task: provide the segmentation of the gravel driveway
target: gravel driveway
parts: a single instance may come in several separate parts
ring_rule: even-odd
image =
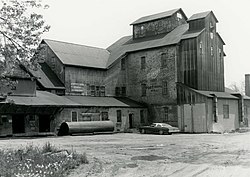
[[[221,134],[184,134],[162,135],[136,134],[128,133],[75,136],[36,138],[28,138],[0,139],[0,149],[23,147],[28,144],[32,144],[36,146],[41,146],[46,142],[50,142],[58,148],[74,150],[80,153],[86,153],[90,162],[89,164],[81,166],[69,175],[73,177],[109,177],[113,176],[124,177],[165,177],[169,176],[174,177],[186,177],[190,176],[195,177],[211,176],[222,177],[233,176],[242,177],[244,176],[249,177],[250,171],[250,132],[245,133]]]

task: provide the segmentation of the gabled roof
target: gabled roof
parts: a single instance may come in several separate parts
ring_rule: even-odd
[[[184,17],[186,21],[187,17],[186,16],[184,13],[181,8],[177,8],[179,9],[175,9],[167,11],[164,12],[151,15],[142,17],[130,24],[133,25],[143,23],[154,20],[159,19],[165,18],[171,16],[178,11],[182,11],[181,12]]]
[[[187,21],[190,21],[200,19],[207,17],[210,13],[212,14],[216,21],[217,23],[218,21],[213,12],[211,11],[205,11],[207,12],[203,12],[192,15]]]
[[[134,101],[127,98],[123,98],[107,97],[100,97],[82,96],[64,96],[65,98],[70,99],[70,100],[79,104],[82,106],[86,106],[103,107],[130,107],[139,108],[143,108],[144,106],[139,103]]]
[[[69,65],[86,67],[99,68],[104,69],[106,68],[106,64],[109,57],[109,52],[105,49],[93,47],[82,45],[69,43],[46,39],[42,41],[45,42],[60,60],[64,65]]]
[[[126,54],[127,53],[135,51],[144,50],[146,49],[160,47],[169,45],[173,45],[179,43],[183,34],[188,30],[188,24],[184,24],[177,27],[172,31],[168,33],[160,38],[154,38],[150,40],[140,41],[134,40],[130,42],[132,40],[132,36],[127,36],[122,38],[108,48],[106,49],[110,51],[110,55],[109,59],[107,63],[107,67],[108,67],[115,61]]]
[[[41,68],[37,68],[36,70],[32,70],[32,69],[29,70],[32,75],[37,78],[37,80],[43,88],[50,89],[65,89],[64,85],[63,84],[59,79],[57,76],[46,63],[40,63]]]

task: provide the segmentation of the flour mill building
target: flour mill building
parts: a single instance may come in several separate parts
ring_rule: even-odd
[[[243,114],[238,110],[240,98],[224,91],[224,42],[217,30],[218,20],[212,11],[197,13],[188,18],[181,8],[168,11],[143,17],[130,24],[133,29],[132,35],[123,37],[105,49],[45,39],[41,43],[38,50],[44,57],[39,61],[42,66],[39,70],[30,73],[37,78],[38,90],[48,91],[62,96],[80,105],[81,109],[77,108],[68,108],[61,111],[57,119],[59,124],[64,120],[70,121],[101,120],[108,116],[115,124],[117,130],[123,131],[153,122],[165,122],[180,128],[184,132],[197,132],[230,131],[239,128]]]

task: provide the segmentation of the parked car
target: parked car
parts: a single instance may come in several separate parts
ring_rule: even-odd
[[[180,132],[180,130],[176,127],[174,127],[168,124],[164,123],[152,123],[151,125],[147,126],[143,126],[139,127],[140,134],[141,132],[142,134],[149,133],[157,133],[161,135],[166,134],[170,134]]]

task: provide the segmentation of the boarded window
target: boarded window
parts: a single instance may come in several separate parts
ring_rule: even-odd
[[[140,121],[141,123],[145,123],[145,121],[144,110],[140,110]]]
[[[166,53],[162,53],[161,56],[161,66],[162,68],[167,66],[167,57]]]
[[[141,84],[141,94],[142,96],[146,96],[146,84]]]
[[[72,122],[77,122],[77,119],[78,115],[76,111],[72,111],[71,114],[71,118]]]
[[[117,110],[117,122],[122,122],[122,119],[121,110]]]
[[[121,61],[121,70],[125,70],[125,58],[122,58]]]
[[[120,87],[116,87],[115,90],[115,94],[116,96],[120,96]]]
[[[144,55],[142,58],[141,56],[141,70],[144,70],[146,67],[146,59]]]
[[[164,95],[168,95],[168,86],[167,81],[163,81],[162,84],[162,94]]]
[[[223,118],[225,119],[229,119],[229,105],[223,105]]]
[[[122,96],[126,96],[126,87],[122,87]]]
[[[109,112],[102,112],[101,115],[103,121],[108,120],[109,120],[108,113]]]

